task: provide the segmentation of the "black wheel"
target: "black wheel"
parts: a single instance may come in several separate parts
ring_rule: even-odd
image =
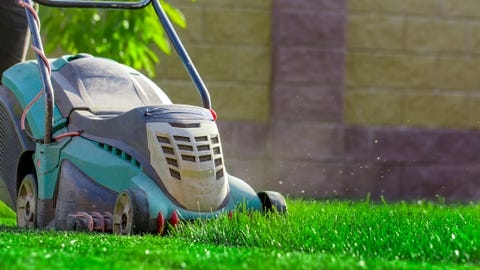
[[[32,174],[28,174],[23,178],[18,190],[16,204],[17,222],[17,226],[23,228],[35,228],[37,224],[37,201],[38,197],[37,188],[37,182],[35,176]]]
[[[287,214],[287,206],[286,202],[284,198],[280,193],[272,191],[264,191],[258,193],[258,196],[262,204],[263,210],[266,212],[275,212],[283,214]]]
[[[149,217],[148,213],[149,209],[148,202],[145,192],[138,190],[128,190],[119,194],[116,201],[113,213],[113,233],[121,235],[129,235],[149,232]]]

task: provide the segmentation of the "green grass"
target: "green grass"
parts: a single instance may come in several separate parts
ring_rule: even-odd
[[[224,217],[211,221],[200,221],[183,224],[167,237],[146,236],[121,237],[110,235],[36,231],[27,231],[8,226],[0,226],[0,269],[44,269],[72,269],[88,267],[94,269],[176,269],[180,268],[195,269],[367,269],[475,269],[480,268],[480,206],[475,204],[469,205],[448,205],[423,202],[412,204],[402,203],[377,205],[365,202],[317,202],[289,200],[289,216],[235,214],[232,219]]]
[[[0,224],[11,226],[17,225],[16,224],[16,219],[15,212],[13,211],[9,208],[1,201],[0,202]]]

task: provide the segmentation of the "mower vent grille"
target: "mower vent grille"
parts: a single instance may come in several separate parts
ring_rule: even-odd
[[[119,149],[107,144],[101,143],[97,143],[98,147],[112,154],[125,161],[138,168],[141,168],[141,166],[140,162],[127,153]]]
[[[170,171],[170,176],[175,179],[180,180],[182,179],[181,169],[183,163],[186,166],[193,163],[203,164],[202,166],[212,167],[216,174],[216,179],[219,180],[224,177],[224,170],[222,153],[218,134],[190,137],[186,136],[161,134],[163,135],[157,135],[157,140],[164,155],[166,164]]]

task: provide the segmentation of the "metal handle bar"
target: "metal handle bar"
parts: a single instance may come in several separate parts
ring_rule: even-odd
[[[196,68],[184,47],[184,46],[180,39],[176,33],[175,30],[158,0],[152,0],[152,4],[163,27],[166,33],[173,45],[193,83],[201,97],[203,106],[204,108],[211,109],[211,101],[210,96],[208,90]]]
[[[84,8],[88,7],[93,8],[122,8],[135,9],[142,8],[148,5],[152,0],[143,0],[135,2],[110,1],[82,1],[60,0],[32,0],[40,4],[53,7],[64,7],[68,8],[69,7]]]
[[[61,7],[83,7],[106,8],[141,8],[146,6],[150,3],[152,3],[158,17],[165,31],[182,62],[194,85],[201,97],[202,101],[203,107],[209,109],[211,108],[211,102],[209,92],[196,68],[186,50],[185,49],[183,44],[177,35],[171,23],[158,0],[144,0],[136,2],[91,1],[54,0],[32,0],[34,1],[48,6]]]
[[[159,0],[144,0],[136,2],[90,1],[53,0],[32,0],[40,4],[55,7],[65,7],[70,8],[75,7],[82,8],[128,8],[132,9],[145,7],[151,2],[159,19],[182,62],[192,81],[201,97],[204,108],[211,109],[211,102],[208,90],[205,85],[183,45],[176,33],[166,14],[160,4]],[[54,102],[53,88],[51,82],[50,77],[46,69],[45,65],[40,64],[42,60],[37,55],[37,60],[39,64],[42,81],[45,89],[46,106],[45,133],[43,143],[50,143],[52,140],[52,121]],[[32,41],[34,45],[43,52],[43,48],[41,38],[37,27],[34,21],[33,15],[27,11],[27,17],[30,29],[32,33]],[[20,0],[28,4],[30,0]]]
[[[41,54],[36,53],[36,56],[39,68],[42,83],[45,94],[45,122],[44,139],[39,141],[46,144],[53,142],[52,141],[52,125],[53,121],[52,119],[54,107],[54,98],[53,89],[51,81],[49,72],[46,65],[40,55]],[[43,53],[43,46],[41,36],[38,29],[34,15],[26,8],[25,8],[27,20],[31,33],[33,46]],[[31,5],[30,0],[21,0],[26,4]]]

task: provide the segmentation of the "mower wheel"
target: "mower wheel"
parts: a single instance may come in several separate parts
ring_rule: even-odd
[[[113,213],[113,233],[121,235],[129,235],[149,232],[148,224],[149,224],[148,216],[149,207],[147,198],[145,192],[137,189],[130,189],[119,194],[116,201]]]
[[[262,204],[263,210],[266,212],[275,212],[283,214],[287,214],[287,206],[286,202],[284,198],[280,193],[272,191],[264,191],[257,194]]]
[[[37,182],[35,176],[32,174],[28,174],[23,178],[18,191],[16,203],[17,223],[18,227],[23,228],[35,228],[37,219],[37,198],[38,200],[37,191]]]

